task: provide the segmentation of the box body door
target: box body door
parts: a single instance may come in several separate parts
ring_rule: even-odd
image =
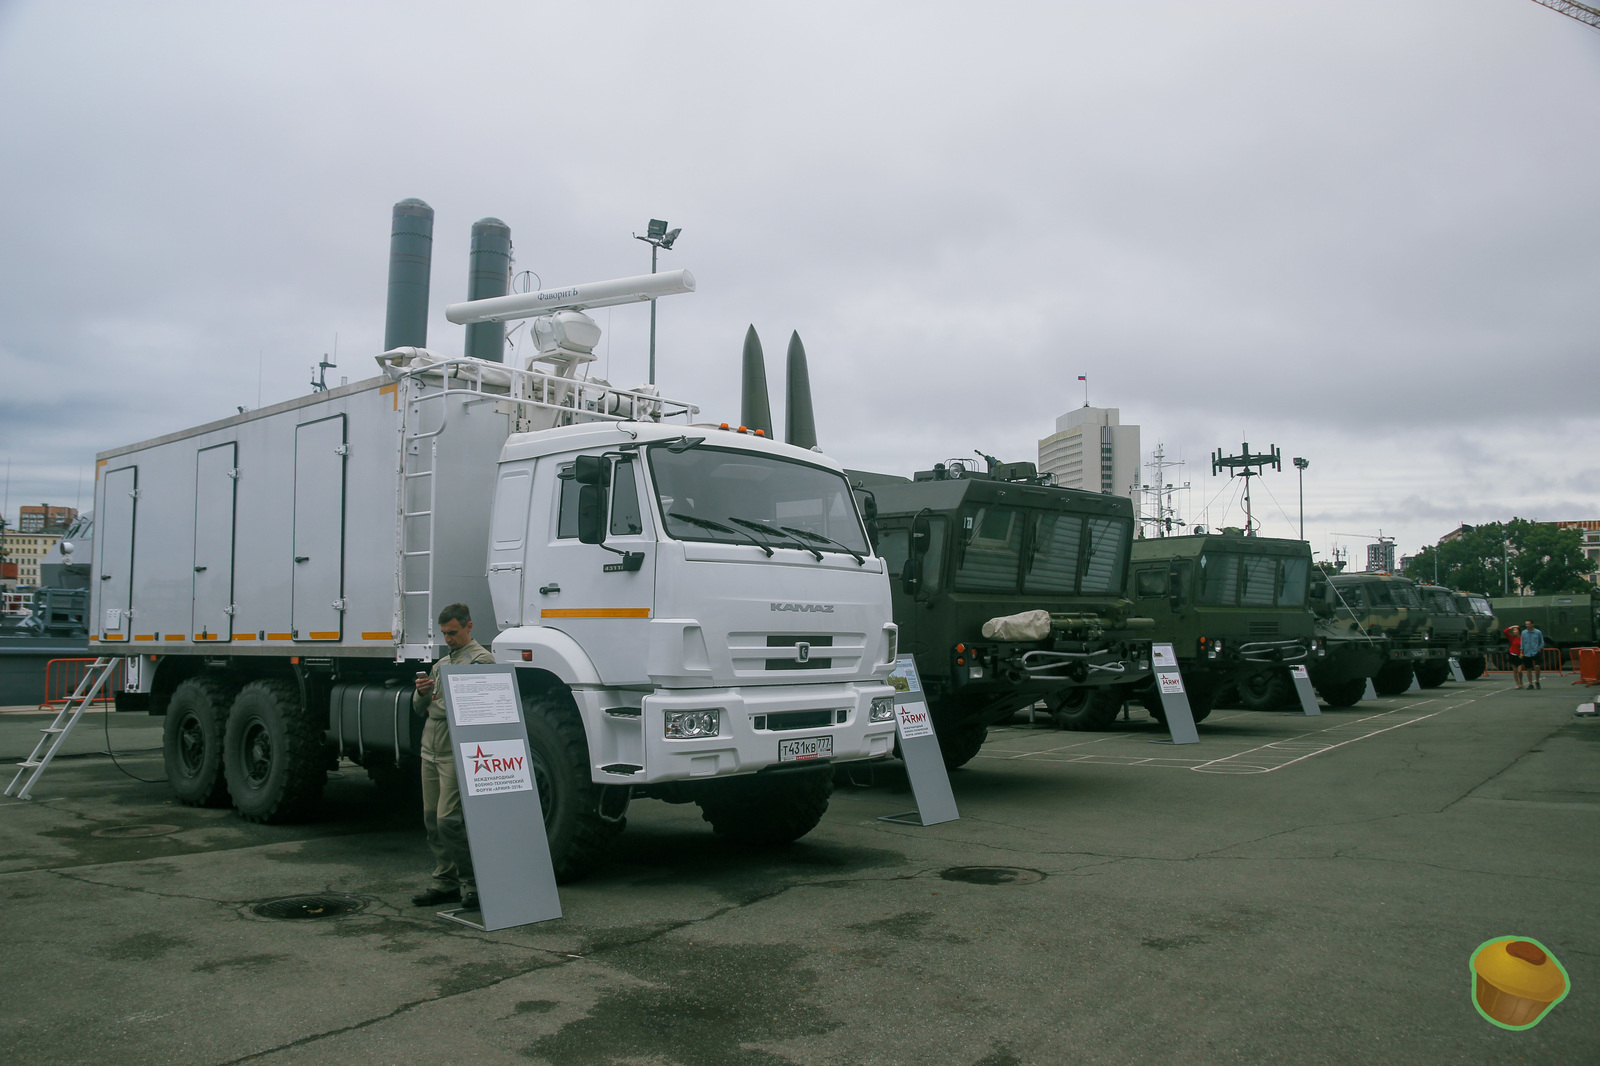
[[[342,636],[345,444],[345,418],[343,414],[296,426],[291,628],[296,641],[338,641]]]
[[[235,531],[236,443],[230,442],[197,452],[196,471],[192,614],[192,640],[199,642],[227,642],[232,640],[233,608],[233,568]]]
[[[103,478],[103,500],[97,519],[96,550],[100,560],[95,580],[98,586],[99,606],[96,630],[101,640],[114,641],[131,640],[131,614],[132,572],[137,496],[137,466],[127,466],[106,473]]]

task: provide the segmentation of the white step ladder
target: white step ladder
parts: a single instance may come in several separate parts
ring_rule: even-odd
[[[445,426],[442,411],[439,426],[428,432],[411,424],[414,415],[420,423],[422,414],[413,410],[412,384],[409,380],[402,385],[401,449],[397,497],[396,580],[394,615],[397,660],[434,658],[434,550],[437,492],[436,478],[438,438]],[[426,506],[412,511],[417,494],[412,487],[419,481],[427,486]]]
[[[50,725],[42,730],[43,735],[29,757],[19,764],[19,770],[3,794],[29,800],[31,790],[73,730],[86,709],[97,697],[120,663],[120,657],[105,656],[97,659],[85,673],[74,691]]]

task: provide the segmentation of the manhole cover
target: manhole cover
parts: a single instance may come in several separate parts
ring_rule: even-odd
[[[271,919],[311,919],[337,917],[359,912],[365,908],[366,901],[358,897],[342,895],[306,895],[266,900],[252,905],[251,911],[258,916]]]
[[[1025,868],[977,866],[973,867],[956,867],[948,868],[940,872],[940,877],[945,880],[987,886],[1036,883],[1043,880],[1046,875],[1039,871]]]
[[[91,832],[94,837],[118,839],[164,836],[181,831],[179,826],[160,824],[135,824],[98,829]]]

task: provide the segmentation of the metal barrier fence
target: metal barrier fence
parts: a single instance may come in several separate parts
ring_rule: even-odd
[[[39,710],[54,710],[66,705],[90,668],[96,660],[91,658],[48,659],[45,669],[45,698],[39,706]],[[99,704],[114,702],[114,693],[125,685],[126,669],[125,660],[119,660],[113,675],[103,687],[93,702]]]
[[[1547,648],[1542,651],[1540,667],[1542,671],[1559,674],[1565,673],[1568,666],[1564,650],[1557,648]],[[1511,672],[1511,667],[1509,651],[1496,651],[1488,654],[1489,672]]]

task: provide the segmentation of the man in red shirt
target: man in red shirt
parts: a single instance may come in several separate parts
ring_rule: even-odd
[[[1522,662],[1520,647],[1521,641],[1521,628],[1513,624],[1503,631],[1509,642],[1509,652],[1514,679],[1519,690],[1523,687]]]

